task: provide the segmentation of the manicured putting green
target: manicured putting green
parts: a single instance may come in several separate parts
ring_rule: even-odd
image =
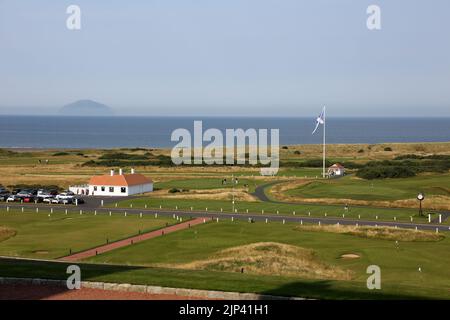
[[[39,213],[31,211],[10,210],[0,209],[0,225],[15,230],[17,235],[0,242],[0,255],[40,258],[55,258],[69,254],[70,249],[75,252],[105,244],[106,240],[113,241],[128,237],[142,232],[160,228],[166,225],[166,223],[173,224],[176,220],[145,215],[141,218],[137,215],[112,214],[112,217],[105,213],[94,216],[94,212],[86,212],[82,215],[73,212],[65,215],[63,211],[56,211],[52,214],[47,210],[41,209]]]
[[[315,181],[287,192],[287,194],[304,198],[327,198],[365,200],[369,201],[374,200],[387,201],[407,199],[414,199],[419,192],[425,192],[426,195],[439,195],[450,196],[450,174],[442,174],[440,175],[423,175],[411,178],[394,179],[368,180],[356,179],[349,177],[325,181]]]

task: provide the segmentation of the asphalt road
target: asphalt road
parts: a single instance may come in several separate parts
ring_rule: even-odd
[[[210,211],[185,211],[179,210],[157,209],[116,208],[110,208],[100,207],[101,197],[96,197],[87,202],[77,207],[73,205],[51,205],[39,203],[40,204],[1,203],[0,208],[12,207],[19,208],[23,207],[27,209],[35,210],[37,207],[41,213],[52,208],[62,210],[66,209],[70,212],[75,212],[79,213],[81,209],[83,214],[93,214],[94,210],[99,214],[109,214],[109,212],[116,214],[140,214],[153,215],[157,214],[160,216],[171,217],[178,216],[185,219],[190,218],[206,217],[220,220],[225,219],[229,220],[233,219],[249,221],[250,218],[257,222],[269,223],[273,221],[281,222],[283,221],[287,222],[321,224],[361,225],[370,226],[383,226],[418,229],[422,230],[443,231],[450,231],[450,226],[435,223],[423,224],[389,221],[380,221],[353,219],[334,217],[314,217],[304,216],[282,215],[250,213],[226,213]],[[119,200],[114,198],[113,202]],[[98,200],[97,205],[94,200]]]
[[[259,200],[263,202],[266,202],[280,204],[284,204],[297,205],[302,204],[314,206],[326,206],[340,208],[344,206],[340,204],[325,204],[321,203],[301,202],[289,202],[274,200],[270,199],[265,193],[265,189],[273,186],[280,183],[284,182],[286,181],[278,181],[258,186],[252,194],[254,196]],[[450,215],[450,211],[445,211],[429,210],[430,213],[442,214],[442,221],[445,221]],[[404,210],[404,208],[390,208],[375,206],[369,206],[372,208],[395,211],[398,210]],[[368,206],[358,205],[351,205],[351,207],[356,208],[368,208]],[[436,218],[431,222],[438,223],[438,218]]]

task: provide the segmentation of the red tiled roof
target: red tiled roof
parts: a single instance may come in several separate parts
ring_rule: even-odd
[[[129,186],[145,184],[152,183],[152,180],[148,178],[141,174],[127,174],[123,175],[107,175],[95,176],[91,177],[90,182],[89,180],[89,185],[115,186]]]
[[[330,168],[338,168],[342,169],[345,167],[339,163],[335,163],[337,164],[333,164]]]

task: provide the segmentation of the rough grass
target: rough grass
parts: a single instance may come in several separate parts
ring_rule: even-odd
[[[388,227],[352,226],[332,225],[320,226],[305,225],[301,226],[296,226],[295,229],[302,231],[308,231],[327,232],[352,235],[364,238],[373,239],[397,241],[440,241],[446,237],[442,234],[436,234],[436,233],[418,230],[414,230],[399,228]]]
[[[206,260],[202,260],[181,264],[172,264],[164,266],[186,269],[217,271],[234,272],[241,272],[253,274],[288,276],[292,276],[310,279],[323,279],[346,280],[351,279],[351,272],[325,263],[318,258],[313,250],[307,249],[293,245],[284,244],[275,242],[260,242],[252,244],[234,247],[222,250],[216,253]]]
[[[168,199],[179,199],[202,200],[231,200],[234,194],[235,201],[240,201],[253,202],[257,201],[253,195],[249,194],[244,188],[235,189],[234,192],[229,189],[208,189],[192,190],[176,193],[171,194],[166,190],[160,190],[145,194],[153,198]]]
[[[2,226],[0,226],[0,242],[8,239],[16,235],[16,231],[14,229]]]

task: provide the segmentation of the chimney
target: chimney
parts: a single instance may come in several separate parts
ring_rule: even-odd
[[[123,172],[121,167],[119,170],[119,175],[123,175]]]
[[[114,170],[112,170],[114,169],[110,170],[110,175],[113,176],[114,176]]]
[[[131,168],[131,174],[135,174],[135,169],[133,168]]]

